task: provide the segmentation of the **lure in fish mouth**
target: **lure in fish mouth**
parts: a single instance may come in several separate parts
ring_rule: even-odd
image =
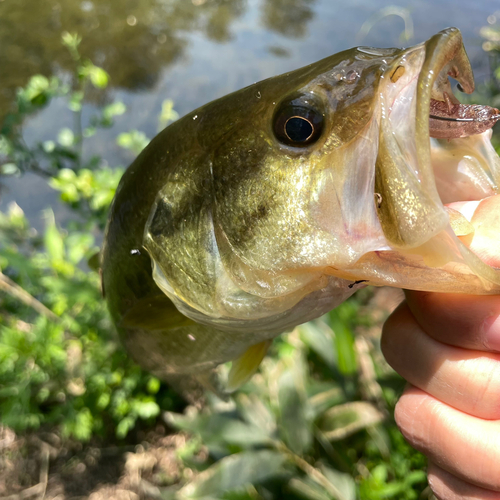
[[[500,274],[468,249],[461,240],[475,230],[460,213],[445,208],[445,203],[480,199],[500,193],[500,160],[489,140],[500,112],[487,106],[461,105],[452,92],[449,77],[453,77],[467,94],[474,90],[473,76],[459,30],[450,27],[424,43],[407,49],[377,49],[359,46],[290,73],[260,82],[201,107],[161,132],[128,169],[121,182],[110,213],[102,255],[103,287],[112,316],[126,346],[139,363],[163,379],[194,374],[203,380],[217,365],[234,359],[228,386],[233,390],[256,369],[273,337],[334,308],[365,283],[421,290],[479,294],[500,293]]]

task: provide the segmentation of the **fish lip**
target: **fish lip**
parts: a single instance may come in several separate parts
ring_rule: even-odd
[[[452,93],[448,78],[450,76],[459,82],[464,92],[471,94],[474,90],[474,79],[469,60],[464,47],[461,33],[458,28],[448,28],[439,32],[424,43],[425,51],[425,58],[418,77],[416,101],[416,126],[415,133],[417,158],[422,174],[421,180],[427,184],[427,189],[434,194],[436,202],[440,199],[434,182],[432,181],[434,177],[431,164],[430,141],[430,129],[429,120],[431,99],[444,100],[444,92],[446,92],[452,101],[459,103]]]

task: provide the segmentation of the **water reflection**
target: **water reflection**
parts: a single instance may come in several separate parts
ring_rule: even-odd
[[[231,25],[247,11],[247,0],[126,0],[118,2],[114,0],[22,0],[0,0],[0,120],[12,102],[16,88],[25,84],[31,75],[39,73],[49,75],[59,70],[70,70],[73,64],[66,50],[60,43],[62,31],[78,32],[82,36],[81,53],[109,72],[114,87],[132,90],[151,89],[157,82],[163,69],[185,56],[189,44],[187,34],[197,31],[210,40],[222,43],[232,39]],[[314,16],[312,8],[315,0],[265,0],[262,5],[262,21],[266,28],[289,37],[305,36],[309,22]]]
[[[307,23],[313,19],[314,15],[313,9],[315,0],[266,0],[262,9],[263,21],[264,26],[268,29],[279,33],[288,37],[297,38],[305,36],[307,31]]]

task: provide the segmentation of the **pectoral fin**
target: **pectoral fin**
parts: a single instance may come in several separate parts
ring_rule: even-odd
[[[228,376],[227,388],[227,392],[233,392],[250,379],[252,375],[256,372],[268,349],[272,342],[271,340],[266,340],[250,347],[238,358],[232,362],[232,366]]]

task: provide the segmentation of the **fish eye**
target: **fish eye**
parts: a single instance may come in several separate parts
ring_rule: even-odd
[[[274,118],[273,126],[275,135],[279,141],[287,145],[298,147],[308,146],[318,140],[321,135],[324,120],[323,115],[314,105],[312,97],[304,95],[294,99],[285,101],[279,106]]]

